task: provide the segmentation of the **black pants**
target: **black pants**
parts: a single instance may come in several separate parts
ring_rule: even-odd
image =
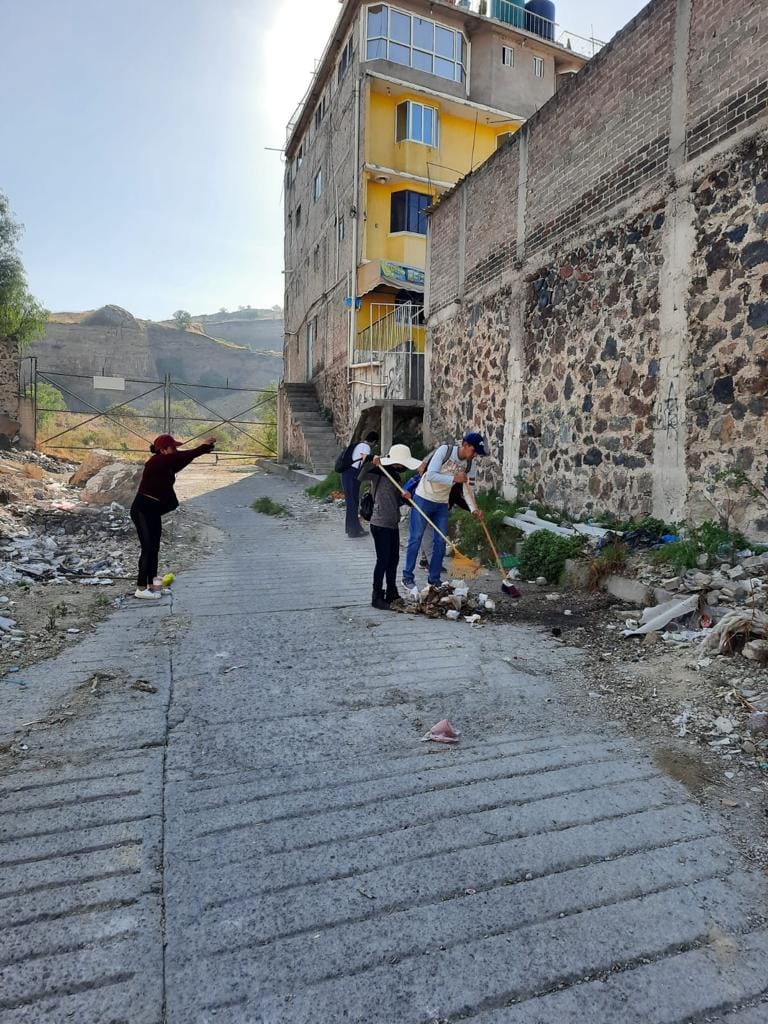
[[[158,571],[159,552],[162,532],[162,519],[159,502],[140,494],[135,498],[130,511],[131,518],[136,528],[141,548],[138,569],[137,586],[141,588],[151,586]]]
[[[387,594],[391,597],[397,592],[397,569],[400,552],[400,537],[398,528],[389,528],[371,525],[371,531],[374,541],[377,557],[373,578],[373,590],[382,590],[385,577]]]
[[[358,478],[359,468],[354,467],[343,472],[341,476],[345,499],[346,512],[345,519],[345,527],[347,535],[358,535],[361,531],[358,511],[360,490],[360,483]]]

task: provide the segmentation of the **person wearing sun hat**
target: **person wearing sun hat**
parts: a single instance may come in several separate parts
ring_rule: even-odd
[[[395,443],[385,457],[370,456],[365,460],[359,475],[360,482],[370,481],[373,498],[373,512],[369,523],[376,550],[376,561],[373,576],[372,607],[382,610],[389,609],[391,603],[400,597],[397,588],[397,569],[400,551],[399,521],[401,505],[410,499],[400,485],[400,471],[404,469],[416,470],[419,466],[420,460],[412,456],[409,446]],[[397,486],[381,472],[380,466],[385,468]],[[386,578],[386,592],[383,586]]]
[[[179,504],[174,488],[176,474],[197,458],[212,451],[215,445],[215,438],[209,438],[200,446],[183,452],[178,450],[183,443],[166,434],[158,436],[150,447],[152,455],[145,465],[138,491],[130,510],[130,516],[136,528],[141,548],[138,568],[137,585],[134,598],[148,600],[159,599],[162,594],[154,589],[158,568],[159,553],[162,531],[162,516],[176,509]]]
[[[447,533],[450,498],[453,487],[459,485],[468,509],[475,517],[482,518],[482,513],[478,508],[471,488],[468,484],[472,463],[476,457],[488,455],[481,433],[470,431],[465,433],[460,444],[443,444],[435,450],[415,491],[413,502],[418,505],[443,533]],[[409,535],[402,583],[410,589],[415,585],[415,568],[425,529],[425,519],[413,508],[410,516]],[[438,587],[442,581],[440,577],[445,551],[445,541],[436,534],[433,541],[427,582]]]

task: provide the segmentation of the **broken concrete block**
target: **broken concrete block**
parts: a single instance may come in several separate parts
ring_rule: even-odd
[[[761,665],[768,665],[768,640],[760,639],[748,642],[745,646],[743,650],[744,657]]]
[[[768,712],[758,712],[750,715],[746,724],[747,731],[754,736],[768,736]]]
[[[636,580],[615,575],[611,575],[603,581],[602,588],[617,599],[634,606],[642,606],[650,604],[652,596],[651,589],[648,585]]]
[[[101,505],[109,505],[115,502],[126,508],[130,507],[137,491],[144,467],[140,464],[118,463],[113,463],[100,470],[87,481],[83,490],[83,499],[90,504]]]
[[[69,478],[69,485],[78,487],[82,486],[102,469],[106,466],[116,461],[113,455],[106,451],[101,449],[95,449],[88,453],[73,475]]]

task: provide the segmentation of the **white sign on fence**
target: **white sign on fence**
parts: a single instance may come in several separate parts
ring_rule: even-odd
[[[117,391],[125,391],[125,379],[120,377],[102,376],[93,376],[93,385],[94,389]]]

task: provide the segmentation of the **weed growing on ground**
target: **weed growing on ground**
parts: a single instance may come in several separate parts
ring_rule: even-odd
[[[275,502],[270,497],[261,497],[253,502],[251,507],[259,513],[276,517],[290,517],[293,515],[286,506]]]
[[[725,526],[709,520],[699,526],[688,529],[685,539],[673,542],[652,552],[652,559],[656,564],[670,566],[676,573],[697,567],[701,556],[706,555],[709,563],[729,561],[733,560],[737,552],[750,547],[747,539],[738,531],[731,531]]]
[[[628,555],[628,547],[619,541],[608,545],[596,556],[589,561],[587,569],[587,585],[590,590],[597,590],[602,579],[619,572],[625,567]]]
[[[343,491],[340,474],[335,471],[331,471],[323,480],[312,486],[306,489],[305,493],[309,496],[321,500],[327,498],[331,493]]]
[[[557,582],[563,574],[566,559],[578,557],[583,551],[587,540],[582,536],[572,537],[563,537],[545,530],[538,530],[531,534],[521,546],[519,568],[522,579],[529,580],[544,577],[550,582]]]

